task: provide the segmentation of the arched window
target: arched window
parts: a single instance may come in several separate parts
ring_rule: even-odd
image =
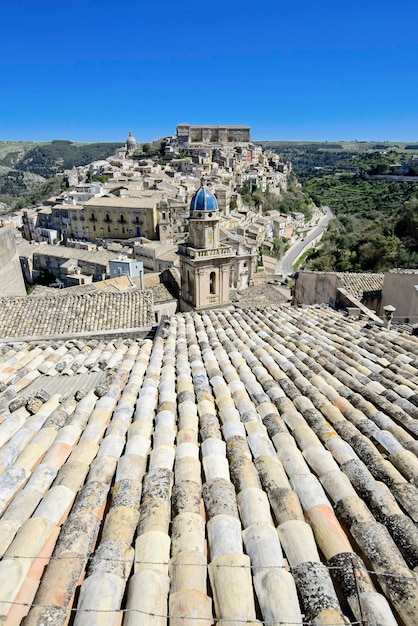
[[[108,222],[110,221],[110,217],[109,213],[106,213],[105,221]]]
[[[123,223],[125,222],[125,219],[123,214],[121,214],[120,217],[120,222]]]
[[[216,274],[213,270],[210,274],[210,294],[216,294]]]

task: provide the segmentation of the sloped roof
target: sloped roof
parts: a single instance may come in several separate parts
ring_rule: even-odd
[[[418,435],[418,339],[350,320],[325,307],[268,307],[178,314],[169,319],[153,340],[12,342],[1,348],[0,364],[0,619],[27,626],[44,624],[65,625],[72,614],[75,624],[168,624],[223,624],[374,624],[415,626],[418,621],[417,607]],[[82,390],[74,395],[74,381],[79,377]]]
[[[381,291],[383,287],[384,273],[338,273],[337,274],[343,286],[348,290],[356,297],[361,299],[365,292],[370,292]]]
[[[152,293],[149,289],[142,291],[106,292],[94,291],[63,294],[64,290],[48,295],[0,298],[0,337],[28,337],[91,332],[138,328],[151,326],[153,317],[153,298]]]

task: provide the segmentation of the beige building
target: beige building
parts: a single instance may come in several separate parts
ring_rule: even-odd
[[[1,296],[9,295],[18,296],[26,295],[26,290],[18,254],[16,248],[14,233],[14,229],[7,227],[0,227],[0,274]]]
[[[220,213],[216,198],[203,184],[192,198],[190,208],[189,243],[179,246],[181,282],[180,309],[184,311],[224,306],[230,303],[229,293],[232,251],[230,246],[220,243]]]
[[[199,125],[179,124],[176,130],[177,140],[180,145],[187,145],[195,143],[202,143],[209,144],[213,143],[250,142],[250,127],[246,126],[205,126]]]
[[[26,281],[32,284],[40,275],[47,274],[52,275],[60,280],[67,286],[77,284],[86,284],[92,281],[102,280],[109,275],[109,261],[116,257],[114,252],[104,250],[96,251],[85,249],[44,244],[31,245],[28,241],[22,240],[17,244],[17,252]]]
[[[156,192],[145,194],[137,197],[104,197],[94,198],[85,203],[82,208],[74,207],[69,208],[71,237],[95,240],[99,238],[124,239],[143,236],[149,239],[155,239],[158,220],[158,205],[163,194]]]
[[[249,243],[246,238],[229,232],[225,232],[222,237],[222,242],[230,246],[234,254],[230,259],[231,268],[230,273],[230,287],[239,290],[244,290],[254,285],[254,274],[256,273],[257,247],[256,243]]]
[[[134,242],[133,250],[135,259],[142,262],[145,270],[153,272],[161,272],[177,264],[178,264],[177,245],[169,242],[152,241],[142,238]]]

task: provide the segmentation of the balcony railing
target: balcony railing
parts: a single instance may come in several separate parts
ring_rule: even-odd
[[[217,256],[227,256],[232,253],[230,247],[216,247],[218,248],[206,249],[201,249],[203,250],[193,248],[189,248],[188,251],[189,255],[193,258],[209,258]]]

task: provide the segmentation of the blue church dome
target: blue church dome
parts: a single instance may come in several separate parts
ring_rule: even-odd
[[[190,211],[219,211],[218,203],[215,195],[205,186],[201,186],[196,192],[193,196],[191,202],[190,207]]]

